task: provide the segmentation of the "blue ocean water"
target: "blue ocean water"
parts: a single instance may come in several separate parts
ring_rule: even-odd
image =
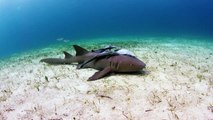
[[[191,36],[209,38],[213,37],[213,0],[0,0],[0,57],[2,58],[12,54],[47,45],[56,42],[56,39],[62,37],[71,40],[77,40],[91,38],[96,38],[120,36],[133,36],[156,37],[160,36],[171,37],[180,37]]]

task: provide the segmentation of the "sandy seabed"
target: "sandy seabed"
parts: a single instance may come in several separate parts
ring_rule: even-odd
[[[77,43],[89,49],[96,48],[109,44],[113,44],[123,48],[127,48],[136,54],[136,56],[147,64],[144,74],[133,75],[121,74],[116,74],[96,81],[88,82],[87,79],[97,71],[93,69],[83,69],[77,70],[75,65],[60,65],[54,66],[39,62],[40,59],[48,57],[63,57],[62,51],[65,50],[73,54],[75,53],[70,45],[74,43],[69,43],[50,46],[46,48],[20,54],[1,61],[0,76],[0,120],[27,120],[31,119],[38,120],[99,120],[185,120],[213,120],[213,42],[207,41],[176,39],[167,38],[163,40],[153,39],[145,39],[133,38],[130,43],[128,39],[122,41],[111,39],[106,42],[103,41],[98,43],[93,41],[86,43]]]

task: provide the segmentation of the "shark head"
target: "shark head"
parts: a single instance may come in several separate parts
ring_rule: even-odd
[[[142,61],[137,59],[137,61],[131,63],[130,66],[131,67],[133,67],[135,69],[141,70],[146,67],[146,64]]]
[[[127,65],[128,66],[128,70],[135,72],[133,71],[139,71],[146,67],[146,64],[138,59],[134,58],[134,60],[129,61]]]
[[[134,57],[125,55],[120,55],[112,57],[110,59],[111,62],[110,65],[113,69],[114,70],[120,72],[136,72],[140,71],[147,66],[146,65],[146,64],[140,60]]]

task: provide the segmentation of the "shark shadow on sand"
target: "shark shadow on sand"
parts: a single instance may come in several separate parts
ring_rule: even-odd
[[[126,54],[119,54],[119,52],[110,51],[106,52],[100,51],[102,52],[91,50],[93,51],[89,51],[77,45],[73,45],[74,48],[76,52],[76,54],[77,55],[73,56],[67,52],[64,51],[65,58],[64,59],[58,58],[46,58],[41,60],[41,62],[45,62],[46,63],[55,65],[64,64],[69,64],[78,63],[77,67],[78,69],[85,68],[92,68],[100,71],[97,72],[88,79],[88,81],[91,81],[99,79],[104,77],[110,75],[110,73],[114,73],[131,74],[141,74],[145,73],[141,70],[144,68],[145,68],[146,64],[134,56],[133,56]],[[106,50],[108,49],[112,49],[110,48],[106,48]]]

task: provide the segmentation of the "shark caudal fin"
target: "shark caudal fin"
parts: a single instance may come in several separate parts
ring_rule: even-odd
[[[46,58],[41,60],[40,61],[40,62],[44,62],[50,64],[58,65],[59,64],[68,64],[68,63],[65,59],[55,58]]]
[[[88,53],[89,51],[77,45],[73,45],[74,48],[76,52],[76,56],[78,56],[83,55]]]
[[[74,57],[72,55],[65,51],[63,51],[64,55],[65,55],[65,59],[68,59]]]
[[[63,52],[65,56],[65,58],[64,59],[58,58],[47,58],[40,60],[40,62],[44,62],[50,64],[56,64],[54,65],[61,64],[71,64],[73,62],[70,58],[74,57],[73,56],[67,52],[65,51],[63,51]]]

